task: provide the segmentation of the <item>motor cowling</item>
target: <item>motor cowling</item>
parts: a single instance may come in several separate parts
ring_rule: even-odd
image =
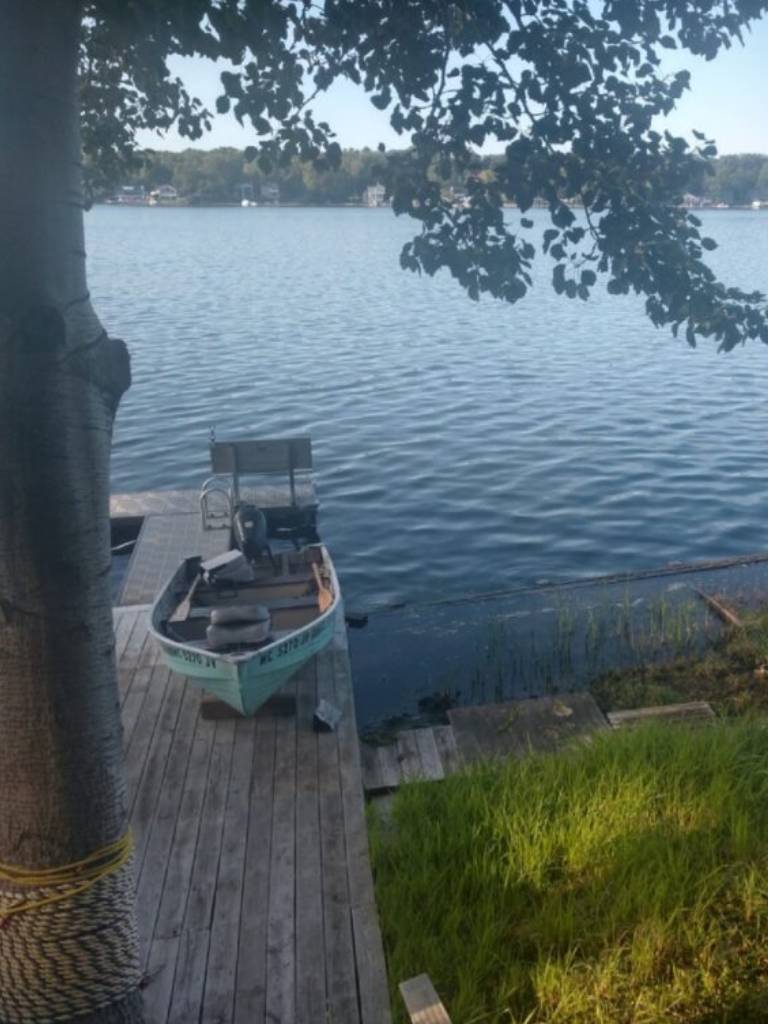
[[[254,505],[241,504],[237,509],[233,519],[233,532],[236,545],[248,559],[258,559],[264,554],[269,554],[268,529],[267,519],[263,511]]]

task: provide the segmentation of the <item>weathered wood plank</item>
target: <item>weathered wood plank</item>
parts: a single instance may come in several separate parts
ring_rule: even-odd
[[[376,792],[385,788],[382,781],[381,764],[378,754],[379,747],[362,741],[360,745],[361,755],[361,770],[364,792]]]
[[[153,704],[149,714],[156,714],[158,706],[156,702],[158,691],[163,691],[169,675],[169,670],[159,662],[159,653],[152,644],[144,648],[147,653],[146,661],[133,670],[133,679],[122,706],[121,713],[123,728],[123,740],[127,762],[133,757],[141,757],[141,753],[132,755],[131,748],[137,723],[144,712],[144,704],[150,691],[153,695]]]
[[[167,870],[171,862],[172,846],[184,790],[199,704],[199,696],[192,686],[187,683],[184,687],[181,708],[173,735],[156,807],[148,836],[143,862],[137,861],[138,890],[137,895],[137,909],[144,956],[150,955],[156,919],[163,894]],[[141,796],[137,802],[136,813],[140,812]]]
[[[155,935],[159,938],[171,938],[180,934],[184,918],[203,808],[206,794],[210,760],[216,728],[197,718],[193,741],[177,819],[155,926]],[[189,686],[189,694],[197,692]]]
[[[168,1018],[179,946],[179,938],[157,939],[152,944],[147,966],[143,994],[144,1011],[146,1024],[164,1024]]]
[[[144,770],[135,798],[131,804],[129,795],[129,804],[132,808],[131,817],[134,845],[134,862],[137,873],[140,873],[149,837],[157,816],[161,793],[169,759],[169,755],[186,688],[188,683],[178,679],[169,683],[151,745],[146,758]],[[176,765],[182,780],[186,765],[186,760],[183,765]],[[171,800],[171,805],[175,816],[175,801]],[[185,746],[184,759],[188,750],[188,740]]]
[[[272,834],[266,953],[267,959],[266,1012],[267,1020],[290,1021],[295,1020],[295,882],[296,862],[295,858],[296,790],[296,716],[280,716],[276,724],[276,740]],[[283,691],[295,693],[295,683],[290,683]]]
[[[400,983],[399,989],[411,1019],[411,1024],[451,1024],[450,1018],[426,973]]]
[[[256,718],[255,753],[249,811],[249,823],[244,870],[244,882],[239,934],[239,950],[237,968],[234,1019],[234,1024],[258,1024],[266,1018],[266,981],[267,909],[269,902],[276,731],[276,717],[262,711]]]
[[[139,613],[135,627],[130,636],[120,659],[120,667],[127,669],[136,669],[141,664],[146,664],[148,659],[157,649],[148,632],[149,615],[148,610],[139,606]]]
[[[457,748],[452,726],[446,725],[444,726],[434,726],[432,731],[445,776],[451,775],[460,770],[461,762]]]
[[[418,742],[414,730],[404,730],[397,735],[397,753],[403,781],[411,781],[424,778],[425,773],[421,758]]]
[[[391,1019],[384,952],[375,904],[361,777],[360,752],[355,721],[354,698],[348,654],[344,649],[332,653],[335,699],[343,714],[338,729],[339,751],[339,765],[346,838],[348,882],[352,911],[353,934],[362,1024],[389,1024]]]
[[[317,679],[315,658],[302,671],[298,681],[297,708],[297,765],[296,835],[296,1024],[312,1024],[325,1018],[326,997],[325,972],[317,968],[325,961],[322,890],[322,865],[320,851],[320,827],[317,736],[312,725],[314,709],[317,703]]]
[[[391,1017],[385,957],[382,937],[375,902],[362,905],[353,906],[352,911],[354,943],[360,990],[361,1018],[363,1024],[391,1024]]]
[[[716,715],[710,704],[704,700],[684,703],[649,707],[627,710],[607,712],[606,716],[612,728],[620,728],[633,727],[651,721],[677,722],[694,724],[715,719]]]
[[[397,743],[392,743],[378,747],[378,754],[379,770],[382,789],[395,788],[399,786],[403,780],[403,776]]]
[[[113,614],[115,645],[115,654],[116,662],[119,663],[129,639],[142,613],[142,609],[138,606],[128,608],[113,608]]]
[[[421,728],[414,731],[423,771],[423,777],[428,780],[438,780],[443,779],[445,774],[442,763],[436,744],[435,737],[432,728]]]
[[[325,956],[327,984],[328,1015],[335,1024],[359,1024],[356,973],[350,904],[345,827],[339,767],[339,749],[338,734],[331,732],[318,734],[318,766],[324,914]],[[318,699],[336,700],[331,652],[326,651],[317,656]]]
[[[192,929],[183,931],[179,939],[179,948],[170,1009],[168,1016],[168,1024],[191,1024],[198,1021],[205,983],[210,934],[208,929]]]
[[[218,875],[213,881],[216,891],[202,1015],[202,1024],[218,1024],[232,1020],[234,1004],[244,869],[248,830],[248,811],[250,799],[250,787],[254,754],[254,720],[243,718],[235,724],[234,748],[224,824]]]
[[[215,895],[215,880],[217,876],[231,767],[234,737],[234,721],[221,721],[216,724],[216,730],[209,768],[208,782],[205,803],[203,809],[184,925],[185,930],[207,930],[210,926]]]
[[[462,760],[469,761],[509,756],[522,757],[531,752],[555,750],[575,740],[609,726],[590,694],[581,692],[507,702],[500,704],[451,709],[448,714]]]
[[[132,728],[126,727],[127,748],[125,756],[128,805],[131,814],[146,767],[148,753],[151,749],[155,733],[169,689],[171,673],[166,667],[158,664],[152,670],[147,679],[146,688],[140,708]],[[138,693],[139,680],[131,688]]]

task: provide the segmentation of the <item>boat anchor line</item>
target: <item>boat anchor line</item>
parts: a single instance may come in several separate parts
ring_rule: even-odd
[[[680,575],[715,571],[768,563],[768,554],[763,553],[694,563],[675,563],[651,569],[564,580],[559,582],[546,582],[532,585],[459,595],[452,597],[386,603],[372,606],[362,611],[347,611],[346,616],[347,624],[353,628],[361,628],[366,625],[370,616],[410,609],[457,606],[531,594],[548,593],[561,590],[582,589],[599,585],[611,585]]]

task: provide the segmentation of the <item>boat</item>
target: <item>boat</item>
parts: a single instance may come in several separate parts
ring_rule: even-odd
[[[150,628],[167,666],[244,715],[251,715],[332,640],[341,591],[328,550],[319,542],[274,554],[268,544],[257,544],[255,552],[247,543],[206,562],[199,557],[187,558],[176,570],[155,601],[150,614]]]

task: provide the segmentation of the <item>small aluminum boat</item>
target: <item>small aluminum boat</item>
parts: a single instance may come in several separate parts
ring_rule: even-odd
[[[250,560],[237,550],[206,563],[199,558],[186,558],[160,593],[151,610],[150,631],[161,648],[163,660],[172,669],[243,714],[251,715],[314,655],[327,646],[333,636],[340,599],[339,583],[327,549],[318,543],[297,549]]]

